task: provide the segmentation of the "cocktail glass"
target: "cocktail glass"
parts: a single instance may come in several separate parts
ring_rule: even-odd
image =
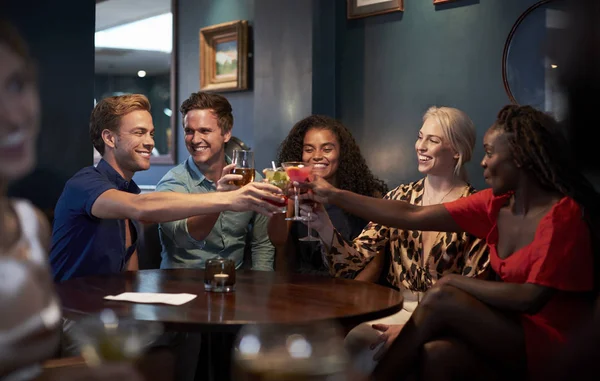
[[[312,165],[304,162],[283,162],[282,165],[291,181],[299,183],[304,183],[309,182],[312,171]],[[310,214],[306,217],[300,216],[299,209],[299,189],[295,185],[293,186],[294,192],[294,216],[286,218],[286,220],[307,222],[308,236],[299,238],[300,241],[319,241],[319,238],[313,237],[310,225],[310,221],[311,217]]]
[[[279,167],[275,168],[265,168],[263,172],[269,184],[273,185],[281,189],[284,195],[284,201],[281,203],[268,200],[267,201],[272,204],[280,208],[279,209],[280,213],[286,213],[287,207],[288,197],[286,196],[286,192],[288,188],[290,183],[290,179],[287,174],[283,167]]]

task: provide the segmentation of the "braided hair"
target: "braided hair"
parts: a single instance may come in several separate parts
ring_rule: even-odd
[[[522,167],[530,172],[544,188],[558,192],[563,195],[571,197],[579,204],[592,212],[598,210],[600,205],[599,201],[600,197],[592,185],[575,164],[567,139],[562,127],[553,117],[530,106],[509,105],[501,108],[494,127],[508,133],[507,137],[513,157]]]
[[[493,128],[501,130],[508,133],[507,137],[513,158],[526,170],[534,176],[542,187],[572,198],[581,206],[584,212],[584,218],[590,231],[594,253],[594,275],[595,291],[600,290],[600,256],[600,231],[598,221],[600,217],[600,196],[591,183],[577,166],[569,145],[565,130],[553,117],[530,106],[507,105],[500,110]]]
[[[312,128],[325,129],[331,131],[336,137],[340,145],[339,150],[340,154],[337,175],[338,188],[371,197],[381,197],[387,193],[388,189],[384,182],[373,175],[361,153],[358,145],[348,129],[338,121],[330,117],[318,115],[311,115],[296,123],[279,147],[277,157],[279,163],[290,161],[302,161],[302,157],[305,133]]]

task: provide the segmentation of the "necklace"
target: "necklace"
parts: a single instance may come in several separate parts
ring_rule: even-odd
[[[434,203],[432,203],[430,197],[426,194],[428,189],[426,185],[424,192],[424,195],[427,200],[428,205],[440,204],[451,194],[454,189],[456,189],[457,185],[454,185],[438,202]]]
[[[443,232],[432,232],[436,235],[426,240],[433,246],[428,247],[428,251],[425,253],[424,241],[425,243],[424,236],[426,232],[420,232],[420,245],[421,253],[419,260],[420,264],[420,268],[416,273],[414,277],[414,286],[417,291],[425,292],[433,285],[433,279],[430,270],[430,265],[429,261],[431,257],[430,251],[438,240]],[[422,207],[426,198],[428,205],[434,205],[426,193],[428,188],[426,184],[423,193],[423,197],[421,200]],[[440,204],[456,189],[458,185],[454,185],[436,204]],[[420,296],[419,301],[420,303]]]

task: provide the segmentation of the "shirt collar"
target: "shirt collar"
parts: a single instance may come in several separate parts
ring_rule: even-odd
[[[207,181],[209,181],[194,162],[192,157],[190,155],[186,161],[186,165],[190,174],[191,174],[192,179],[199,185],[206,180]],[[225,158],[226,164],[231,164],[232,160],[231,159],[228,155],[225,155]]]
[[[121,191],[125,191],[129,193],[137,194],[142,193],[140,189],[134,181],[132,180],[128,182],[107,162],[102,158],[96,167],[98,171],[106,176],[110,182],[116,185],[117,189]]]

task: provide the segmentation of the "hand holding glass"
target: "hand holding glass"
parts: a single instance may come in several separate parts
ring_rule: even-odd
[[[236,165],[232,172],[234,174],[242,175],[243,177],[241,180],[233,181],[234,185],[241,186],[247,185],[249,183],[254,181],[255,174],[254,159],[254,152],[247,150],[234,150],[233,153],[232,163]]]

